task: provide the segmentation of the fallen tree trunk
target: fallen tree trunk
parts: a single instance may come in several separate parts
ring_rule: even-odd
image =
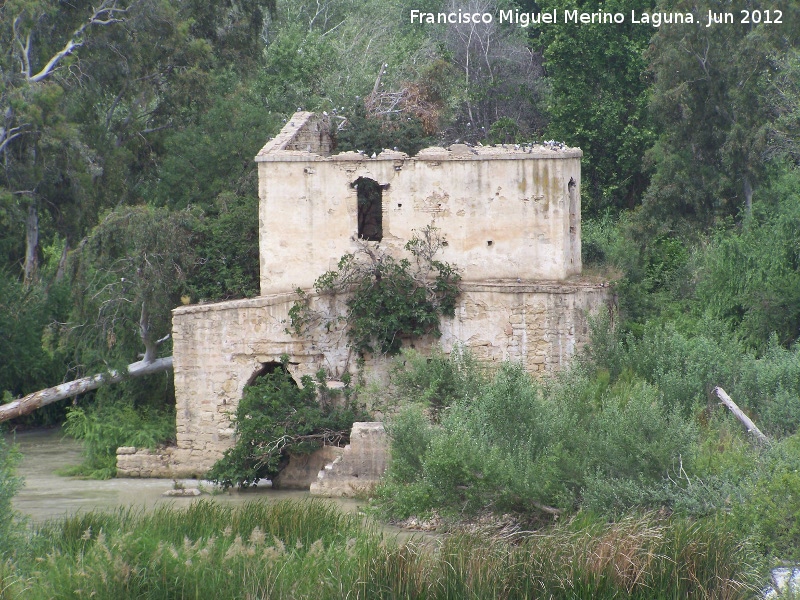
[[[722,402],[744,426],[748,432],[755,436],[761,443],[768,443],[768,438],[758,428],[752,421],[738,406],[727,394],[721,387],[716,387],[712,390],[712,394],[716,395]]]
[[[35,410],[48,405],[98,388],[103,385],[117,383],[128,377],[139,377],[172,369],[174,359],[170,356],[147,362],[141,361],[128,365],[127,372],[112,371],[82,378],[32,393],[22,398],[0,406],[0,422],[29,414]]]

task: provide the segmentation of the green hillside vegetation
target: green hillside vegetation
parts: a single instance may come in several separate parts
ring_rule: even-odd
[[[800,4],[674,0],[485,0],[483,10],[644,12],[730,11],[737,22],[715,26],[564,24],[537,26],[411,25],[408,12],[450,10],[442,0],[250,0],[206,3],[10,0],[0,5],[0,386],[4,402],[67,380],[135,362],[141,354],[169,356],[170,310],[181,304],[256,296],[259,284],[256,152],[298,108],[330,113],[340,150],[417,149],[461,141],[486,144],[556,139],[583,149],[583,268],[612,281],[613,306],[593,323],[592,341],[571,367],[552,379],[535,381],[513,364],[490,370],[466,354],[425,358],[401,353],[389,387],[392,460],[385,482],[376,494],[376,509],[391,519],[436,514],[447,521],[502,513],[572,540],[612,534],[603,527],[659,528],[658,544],[688,536],[725,546],[719,568],[741,587],[709,596],[734,597],[752,583],[752,572],[732,572],[740,554],[755,565],[800,559],[800,49]],[[72,403],[57,403],[14,422],[16,426],[60,424],[86,444],[85,475],[112,477],[117,445],[155,446],[174,436],[174,390],[170,375],[163,374],[86,394]],[[434,573],[441,568],[409,550],[388,549],[352,533],[367,560]],[[53,575],[40,595],[47,598],[78,584],[56,575],[61,563],[102,550],[94,529],[89,543],[52,551]],[[14,453],[3,445],[0,454],[0,540],[13,525],[6,503],[15,492]],[[720,385],[770,439],[758,444],[710,393]],[[465,569],[471,552],[519,558],[520,547],[500,538],[473,551],[475,540],[454,542]],[[14,594],[34,569],[0,565],[0,594]],[[203,579],[153,547],[166,582],[182,576]],[[740,10],[778,9],[782,23],[740,23]],[[182,564],[198,551],[199,533],[171,541]],[[593,571],[575,576],[588,598],[605,580]],[[275,569],[306,570],[307,555],[299,551]],[[367,402],[369,390],[354,383],[352,406]],[[55,545],[50,531],[36,533],[31,544]],[[349,541],[323,539],[320,557],[334,545]],[[481,571],[455,583],[485,581]],[[521,579],[491,585],[516,590]],[[464,597],[445,591],[418,597]],[[364,584],[364,571],[348,574]]]

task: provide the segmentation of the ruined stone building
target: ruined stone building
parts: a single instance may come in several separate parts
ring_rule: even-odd
[[[298,338],[286,330],[297,287],[313,292],[313,282],[324,272],[335,268],[341,256],[355,250],[358,238],[370,240],[398,252],[415,233],[432,223],[448,241],[440,258],[457,267],[462,275],[461,294],[454,317],[442,320],[442,338],[427,343],[438,343],[446,354],[461,343],[480,359],[489,361],[518,360],[532,373],[548,372],[561,366],[587,337],[587,313],[602,303],[606,290],[581,278],[580,165],[582,150],[559,145],[523,147],[473,147],[458,144],[424,149],[414,157],[388,149],[373,158],[357,152],[334,153],[327,119],[313,113],[298,111],[256,157],[259,181],[260,278],[261,294],[258,298],[180,307],[173,312],[174,376],[177,401],[177,446],[155,456],[126,449],[119,457],[120,474],[182,476],[203,474],[233,442],[229,417],[248,383],[287,353],[294,378],[325,368],[332,380],[356,368],[344,331],[320,332]],[[381,361],[380,357],[367,360],[366,371]]]

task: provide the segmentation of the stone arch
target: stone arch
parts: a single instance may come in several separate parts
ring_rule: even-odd
[[[245,388],[246,388],[252,385],[260,378],[266,375],[271,374],[277,371],[281,371],[286,373],[297,386],[297,382],[291,372],[286,369],[282,363],[277,361],[262,362],[260,367],[254,371],[245,384]]]

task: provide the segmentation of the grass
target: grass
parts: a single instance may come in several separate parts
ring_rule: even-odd
[[[241,507],[224,506],[212,501],[199,501],[187,509],[161,508],[149,513],[128,510],[89,513],[52,522],[37,529],[0,566],[0,599],[76,598],[121,599],[223,598],[227,599],[362,598],[452,599],[475,598],[745,598],[753,594],[753,566],[747,561],[748,551],[722,522],[658,518],[652,514],[632,516],[611,524],[578,518],[539,532],[508,535],[472,533],[451,534],[436,544],[418,539],[402,544],[325,502],[251,503]]]

